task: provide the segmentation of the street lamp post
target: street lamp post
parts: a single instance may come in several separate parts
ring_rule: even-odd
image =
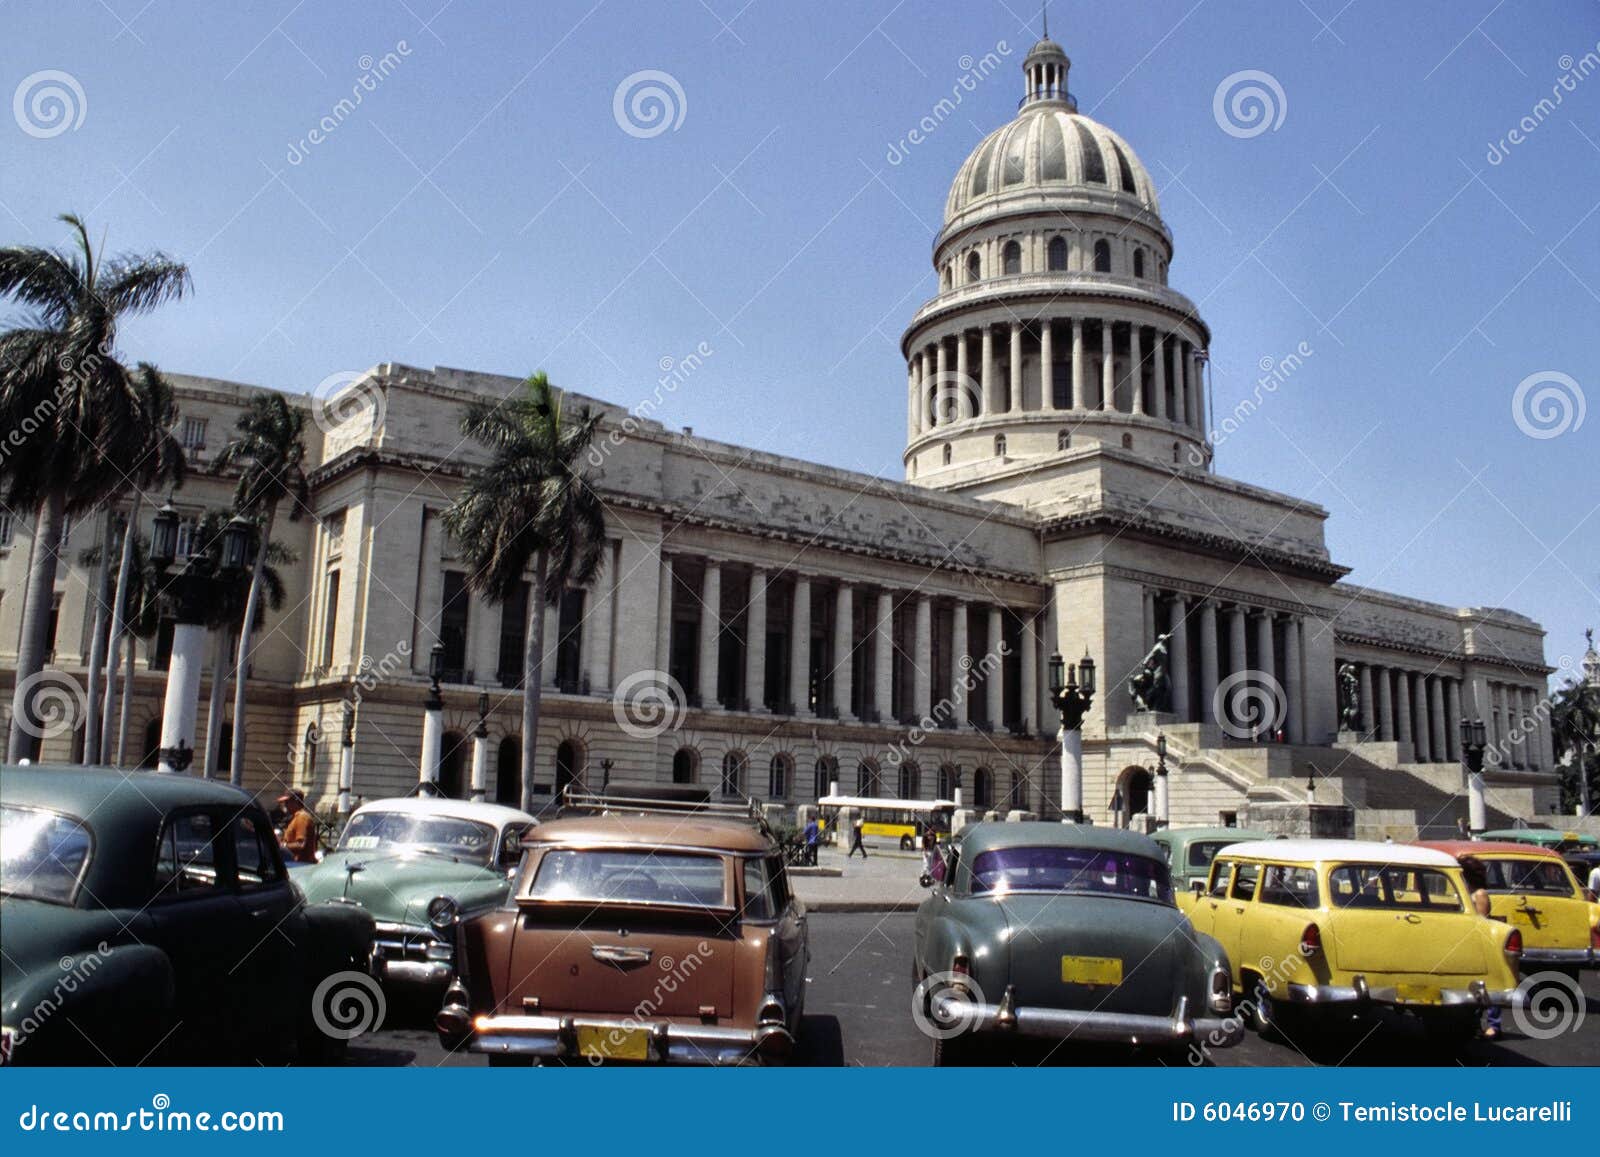
[[[1164,828],[1170,824],[1168,770],[1166,761],[1167,751],[1167,741],[1164,733],[1158,733],[1156,748],[1158,757],[1158,762],[1155,774],[1155,820],[1158,828]]]
[[[612,771],[614,767],[614,760],[610,758],[603,758],[601,761],[602,775],[602,792],[608,791]]]
[[[172,773],[186,772],[193,763],[198,695],[206,634],[205,613],[216,600],[220,583],[233,580],[252,566],[256,545],[253,525],[236,516],[224,530],[215,553],[191,554],[176,571],[179,515],[169,500],[154,517],[149,560],[162,578],[161,594],[174,618],[174,631],[166,684],[157,770]],[[244,726],[243,720],[234,720],[236,732]]]
[[[473,739],[473,759],[471,777],[471,800],[482,803],[486,794],[489,741],[489,732],[487,724],[487,716],[490,706],[490,700],[487,692],[480,692],[477,703],[478,711],[478,720]]]
[[[1480,839],[1487,825],[1486,793],[1483,770],[1487,738],[1485,723],[1480,719],[1462,719],[1460,725],[1461,753],[1463,773],[1468,792],[1469,816],[1469,830],[1473,839]]]
[[[431,683],[428,697],[425,702],[425,710],[419,778],[420,782],[437,784],[439,780],[442,749],[443,702],[440,681],[443,673],[444,647],[442,643],[435,643],[430,652],[428,670]]]
[[[352,702],[347,700],[342,707],[342,724],[341,751],[337,810],[340,817],[348,817],[351,811],[354,767],[353,762],[353,748],[354,708]]]
[[[1049,662],[1051,699],[1061,718],[1061,803],[1063,822],[1083,823],[1082,794],[1082,723],[1092,704],[1095,690],[1095,664],[1088,654],[1076,665],[1066,665],[1059,653],[1053,653]]]

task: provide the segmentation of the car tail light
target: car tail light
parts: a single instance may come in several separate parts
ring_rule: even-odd
[[[1211,1011],[1227,1016],[1232,1010],[1232,992],[1231,975],[1228,969],[1219,968],[1213,971],[1210,999]]]
[[[1600,953],[1600,926],[1591,929],[1591,947]]]
[[[949,974],[953,977],[952,987],[965,990],[966,986],[962,980],[971,977],[970,957],[964,953],[957,953],[953,956]]]
[[[1320,930],[1316,923],[1306,925],[1300,939],[1300,951],[1302,955],[1308,957],[1319,953],[1322,949],[1322,944]]]
[[[1505,944],[1504,950],[1507,955],[1520,958],[1523,950],[1523,941],[1520,930],[1512,928]]]

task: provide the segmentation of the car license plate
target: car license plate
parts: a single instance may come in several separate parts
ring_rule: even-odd
[[[579,1055],[586,1058],[609,1060],[643,1061],[648,1059],[651,1033],[648,1029],[595,1026],[577,1026],[576,1035]]]
[[[1397,995],[1399,1000],[1405,1003],[1428,1004],[1439,1004],[1441,999],[1439,986],[1417,983],[1403,983],[1397,985]]]
[[[1123,976],[1123,961],[1119,958],[1111,958],[1064,955],[1061,959],[1062,982],[1096,986],[1121,984]]]

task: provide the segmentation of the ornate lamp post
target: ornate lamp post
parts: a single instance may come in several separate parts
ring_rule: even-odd
[[[1067,666],[1059,653],[1053,653],[1049,661],[1049,672],[1051,699],[1061,718],[1061,805],[1064,822],[1083,823],[1082,796],[1082,723],[1092,704],[1095,690],[1095,664],[1087,654],[1078,664]]]
[[[161,594],[175,620],[164,703],[158,761],[159,771],[179,773],[187,771],[193,763],[197,706],[206,632],[205,611],[217,599],[219,584],[235,579],[252,567],[257,546],[255,527],[239,516],[229,521],[213,554],[191,554],[176,571],[179,515],[169,500],[154,517],[149,561],[163,577]],[[244,720],[234,720],[236,730],[244,726]]]
[[[1483,770],[1487,738],[1486,727],[1481,719],[1462,719],[1460,725],[1461,753],[1463,772],[1468,792],[1470,834],[1475,840],[1481,837],[1487,825],[1486,797]]]
[[[602,792],[606,791],[609,787],[612,770],[614,766],[614,760],[610,758],[603,758],[601,761],[602,775]]]
[[[473,736],[473,759],[471,775],[471,799],[481,803],[486,795],[489,740],[487,717],[490,707],[490,698],[485,690],[479,694],[477,702],[478,720]]]
[[[445,650],[442,643],[436,643],[430,651],[428,669],[431,684],[425,704],[421,758],[419,777],[420,782],[438,784],[442,751],[442,727],[443,703],[440,682],[443,672]]]
[[[1158,733],[1156,746],[1158,762],[1155,774],[1155,818],[1157,827],[1166,827],[1170,824],[1168,770],[1166,760],[1168,746],[1164,733]]]
[[[353,703],[347,699],[342,708],[342,732],[338,798],[337,809],[340,817],[348,817],[351,811],[351,805],[353,785],[353,746],[354,710]]]

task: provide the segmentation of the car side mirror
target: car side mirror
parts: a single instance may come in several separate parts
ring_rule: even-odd
[[[918,882],[920,886],[924,888],[931,888],[935,882],[933,877],[930,873],[924,872],[919,876]]]

